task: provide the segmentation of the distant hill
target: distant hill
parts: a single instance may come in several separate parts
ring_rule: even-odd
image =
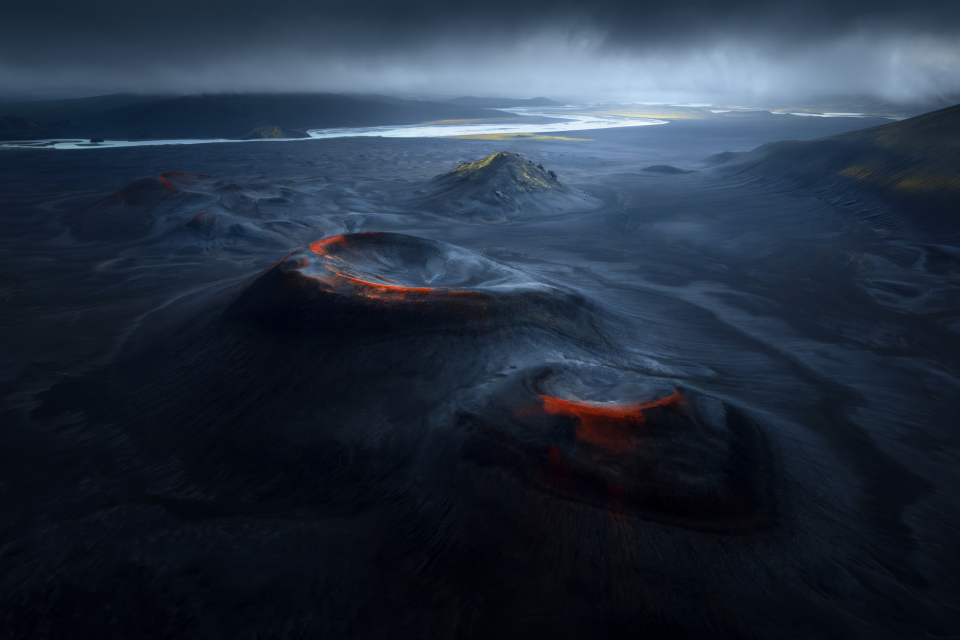
[[[19,102],[0,102],[0,116],[9,116],[25,118],[44,123],[54,123],[66,120],[78,121],[103,112],[132,105],[154,103],[171,98],[168,96],[124,94],[113,94],[86,98]]]
[[[464,96],[445,101],[452,104],[468,107],[492,109],[520,107],[555,106],[562,106],[562,104],[543,97],[528,99],[491,98],[468,96]]]
[[[852,210],[874,225],[895,228],[932,241],[943,241],[946,236],[960,241],[960,104],[902,121],[813,140],[774,142],[742,154],[721,154],[706,161],[716,172],[728,178],[755,182],[782,190],[797,190],[815,194],[829,202]]]
[[[36,122],[25,118],[15,117],[0,117],[0,139],[13,140],[33,140],[43,138],[47,133],[45,129]]]
[[[441,104],[454,105],[471,108],[492,109],[518,107],[554,106],[562,106],[562,104],[542,97],[529,99],[489,98],[468,96],[436,101],[408,100],[380,94],[346,93],[339,94],[357,99],[394,104],[408,104],[416,102],[423,104]]]
[[[521,217],[529,218],[566,212],[596,209],[601,205],[599,201],[578,190],[562,185],[556,173],[515,154],[502,151],[472,163],[463,163],[451,171],[436,177],[416,191],[411,201],[419,209],[469,222],[486,223],[498,223],[511,222]]]
[[[8,111],[16,109],[33,115],[31,119],[43,127],[46,137],[98,137],[109,139],[239,139],[251,136],[252,132],[268,130],[306,131],[310,129],[414,124],[426,121],[453,119],[491,119],[510,115],[465,106],[394,99],[389,103],[326,93],[312,94],[274,94],[204,95],[136,100],[121,96],[109,96],[81,101],[52,101],[58,104],[26,103],[8,104],[2,108]],[[98,103],[110,108],[96,110]]]
[[[366,101],[379,102],[389,104],[405,105],[414,102],[431,102],[429,101],[411,100],[380,94],[349,92],[343,92],[338,95]],[[439,104],[435,102],[431,104]]]

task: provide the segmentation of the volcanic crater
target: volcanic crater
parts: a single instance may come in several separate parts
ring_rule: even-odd
[[[722,533],[741,533],[772,528],[775,519],[770,458],[760,426],[742,409],[692,389],[682,389],[667,380],[582,363],[542,365],[519,374],[524,382],[505,384],[499,396],[480,411],[461,414],[461,425],[469,434],[462,452],[463,459],[485,468],[507,470],[531,490],[544,491],[559,498],[607,509],[615,519],[630,516],[685,528]]]
[[[524,272],[471,251],[443,242],[395,233],[375,232],[348,234],[321,239],[292,254],[250,282],[230,307],[234,316],[263,321],[271,328],[295,326],[308,329],[324,326],[367,331],[419,329],[430,326],[468,327],[474,330],[509,325],[536,325],[590,342],[604,342],[596,329],[596,309],[577,293],[539,281]]]

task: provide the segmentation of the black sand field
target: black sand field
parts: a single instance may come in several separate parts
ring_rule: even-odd
[[[889,124],[890,120],[765,115],[563,134],[588,140],[342,139],[73,150],[0,150],[0,629],[4,638],[950,638],[960,629],[960,431],[960,257],[954,159],[939,156],[933,196],[868,181],[863,173],[888,170],[911,186],[910,159],[957,130],[950,117],[914,154],[887,159],[861,140],[851,152],[840,137],[736,155],[778,141],[817,138]],[[882,130],[888,148],[913,129]]]

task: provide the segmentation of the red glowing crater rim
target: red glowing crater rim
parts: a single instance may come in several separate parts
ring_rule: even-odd
[[[613,453],[626,453],[636,448],[640,442],[640,430],[646,421],[645,411],[653,408],[680,405],[686,402],[683,394],[675,389],[671,395],[649,403],[624,405],[608,403],[599,403],[569,400],[540,394],[539,398],[543,401],[543,411],[551,415],[560,415],[574,419],[577,423],[575,434],[578,440]]]
[[[431,301],[439,298],[484,299],[494,294],[549,289],[522,272],[471,251],[442,242],[402,234],[369,232],[340,235],[318,240],[282,261],[286,270],[296,270],[302,275],[320,283],[323,288],[342,295],[381,301],[402,302]]]

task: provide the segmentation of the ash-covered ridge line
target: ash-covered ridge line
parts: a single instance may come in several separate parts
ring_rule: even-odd
[[[502,223],[564,213],[593,210],[601,205],[600,201],[583,192],[564,185],[559,181],[557,174],[514,153],[501,151],[471,163],[463,163],[448,173],[437,176],[415,191],[404,204],[411,207],[467,222],[482,223]]]

